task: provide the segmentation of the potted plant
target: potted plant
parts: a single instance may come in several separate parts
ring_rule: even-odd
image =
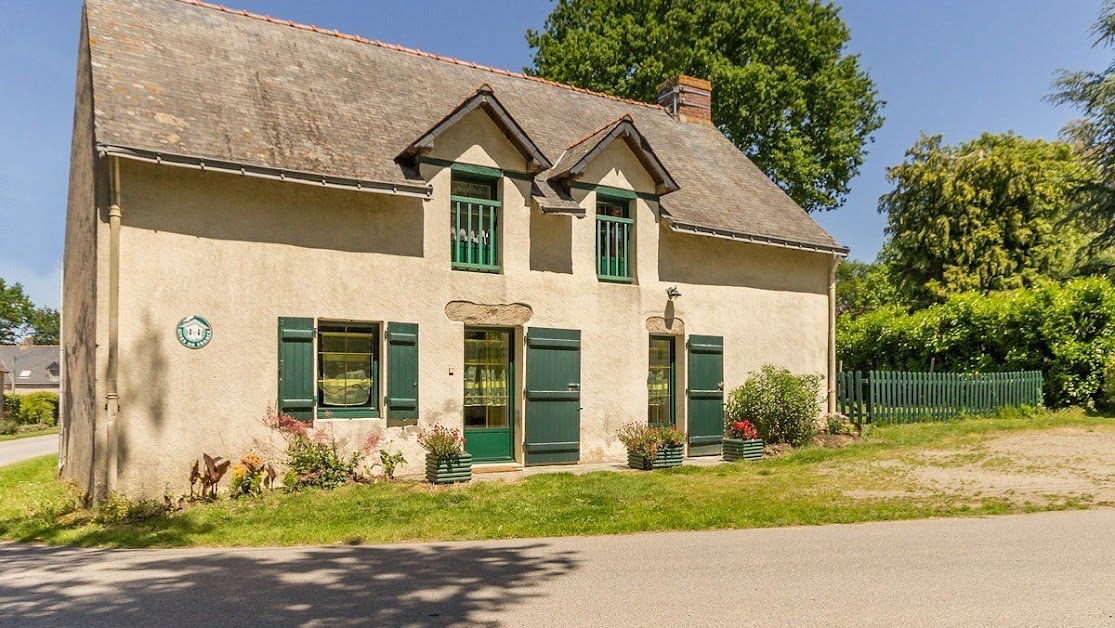
[[[732,462],[738,460],[756,460],[762,458],[764,444],[763,440],[759,438],[757,428],[747,419],[738,421],[728,421],[726,425],[727,436],[723,442],[723,456],[726,461]]]
[[[628,451],[628,464],[633,469],[648,470],[681,466],[683,459],[683,448],[685,437],[683,431],[670,427],[653,427],[640,423],[631,423],[623,427],[617,435]]]
[[[426,451],[426,480],[433,484],[445,484],[470,481],[472,474],[472,456],[464,451],[465,440],[459,430],[438,425],[422,430],[418,439],[419,443]]]

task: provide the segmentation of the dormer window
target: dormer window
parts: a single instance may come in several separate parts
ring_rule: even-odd
[[[596,250],[598,278],[606,281],[631,282],[633,277],[631,263],[632,234],[634,222],[631,211],[632,200],[598,192],[596,207]]]
[[[500,265],[498,243],[501,204],[497,198],[497,178],[466,174],[453,170],[451,184],[451,210],[450,219],[452,269],[486,272],[500,272]]]

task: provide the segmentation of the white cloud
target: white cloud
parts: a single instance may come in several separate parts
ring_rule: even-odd
[[[61,262],[57,263],[54,267],[44,270],[12,263],[7,260],[0,260],[0,277],[7,283],[22,283],[25,292],[37,307],[48,306],[56,309],[60,308]]]

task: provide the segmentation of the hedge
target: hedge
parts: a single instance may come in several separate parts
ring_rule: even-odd
[[[1040,370],[1045,374],[1045,404],[1055,407],[1075,405],[1091,408],[1102,401],[1105,364],[1115,352],[1115,285],[1105,278],[1094,277],[989,295],[969,294],[954,296],[944,303],[911,313],[895,307],[883,308],[856,318],[841,317],[837,332],[838,355],[844,370],[890,369],[916,371],[989,372],[1027,370]]]
[[[3,418],[23,425],[38,424],[53,426],[57,421],[59,403],[57,394],[52,392],[36,392],[23,395],[11,393],[4,393]]]

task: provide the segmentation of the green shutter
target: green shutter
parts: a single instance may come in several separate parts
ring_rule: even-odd
[[[312,420],[315,401],[315,388],[313,379],[314,361],[313,342],[315,333],[313,318],[279,317],[279,412],[307,422]]]
[[[411,323],[387,323],[387,376],[385,405],[389,426],[412,425],[417,423],[418,415],[418,325]]]

